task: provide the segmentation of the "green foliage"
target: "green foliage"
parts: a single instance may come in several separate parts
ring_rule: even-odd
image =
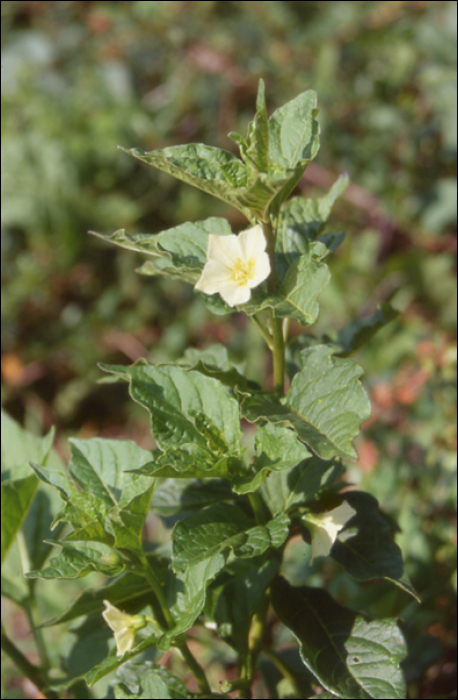
[[[405,683],[399,665],[406,654],[405,642],[399,630],[392,620],[380,620],[369,623],[361,617],[337,604],[326,591],[307,587],[294,588],[284,579],[278,576],[272,588],[272,603],[280,619],[291,628],[299,642],[304,662],[325,688],[339,698],[405,698]]]
[[[145,32],[136,49],[136,81],[146,96],[141,109],[125,94],[116,107],[106,88],[100,89],[97,106],[88,120],[77,103],[68,103],[64,128],[58,126],[61,108],[46,93],[47,68],[41,110],[55,130],[44,139],[43,162],[30,159],[28,149],[41,130],[18,132],[7,158],[18,171],[55,174],[56,200],[65,192],[72,216],[50,217],[42,213],[49,200],[39,188],[25,201],[19,186],[4,211],[9,246],[16,226],[33,231],[21,261],[27,284],[9,288],[7,317],[8,348],[15,333],[10,309],[22,308],[28,289],[42,288],[57,258],[62,271],[84,246],[72,233],[89,225],[111,230],[123,219],[133,233],[119,230],[104,239],[148,256],[140,272],[160,279],[133,282],[130,259],[109,281],[111,288],[83,321],[70,322],[71,361],[82,367],[103,356],[105,369],[129,386],[132,398],[150,412],[155,450],[141,450],[128,441],[94,439],[73,441],[69,480],[32,448],[8,492],[10,475],[5,477],[7,503],[18,503],[5,529],[8,548],[21,526],[30,554],[29,577],[55,579],[105,575],[116,579],[84,592],[53,621],[65,623],[88,615],[86,622],[97,627],[105,598],[127,612],[153,616],[126,657],[106,657],[106,637],[96,637],[83,622],[77,643],[95,650],[83,675],[68,662],[68,683],[84,675],[90,686],[117,669],[116,697],[192,697],[177,676],[160,666],[135,664],[135,657],[177,648],[187,630],[214,619],[219,636],[239,655],[239,664],[251,681],[258,652],[251,643],[270,593],[287,586],[287,611],[276,602],[277,615],[295,634],[311,674],[336,697],[404,697],[399,665],[405,649],[396,624],[383,618],[400,613],[401,601],[375,582],[383,577],[412,595],[391,524],[374,500],[360,493],[346,495],[358,514],[337,539],[322,577],[314,567],[313,582],[330,590],[296,588],[277,576],[281,560],[293,547],[298,530],[309,541],[301,516],[324,514],[336,504],[346,466],[356,481],[353,441],[368,413],[368,401],[360,382],[360,370],[348,357],[359,350],[359,362],[374,380],[401,364],[412,337],[420,339],[428,327],[403,317],[404,328],[386,325],[396,317],[385,288],[369,238],[345,242],[333,264],[333,280],[325,261],[343,241],[343,234],[326,229],[332,206],[348,180],[342,176],[323,198],[287,197],[307,182],[321,185],[306,168],[318,150],[316,94],[302,85],[304,60],[319,91],[326,130],[322,159],[334,169],[351,169],[353,181],[367,183],[403,221],[410,217],[446,235],[448,189],[436,183],[430,152],[444,166],[452,132],[436,78],[449,59],[428,10],[419,18],[414,42],[404,17],[390,32],[361,3],[343,3],[324,9],[313,3],[224,4],[196,3],[183,22],[176,3],[131,3],[130,35]],[[188,308],[189,293],[179,282],[195,284],[205,264],[208,234],[228,235],[241,226],[241,218],[211,204],[197,192],[174,189],[170,173],[233,206],[253,223],[270,221],[276,231],[275,255],[278,289],[259,287],[239,310],[261,324],[272,346],[277,320],[291,321],[292,337],[318,321],[314,337],[307,331],[287,348],[291,386],[286,397],[265,391],[259,348],[246,333],[251,354],[248,371],[230,361],[225,347],[186,353],[179,365],[167,365],[188,341],[198,343],[210,310],[228,315],[232,310],[216,297],[201,297]],[[192,46],[210,16],[219,28],[208,41],[217,52],[224,44],[246,70],[249,57],[241,47],[253,45],[269,79],[269,93],[278,101],[293,94],[292,84],[301,94],[268,116],[264,83],[259,83],[256,112],[245,137],[231,133],[240,150],[240,160],[222,135],[201,128],[216,112],[215,91],[242,115],[249,80],[226,69],[223,89],[208,72],[189,82],[164,61],[163,96],[150,94],[143,55],[153,36],[159,60],[169,39],[183,66],[206,45]],[[407,281],[411,297],[421,289],[424,303],[443,310],[450,296],[451,258],[446,251],[440,266],[400,254],[390,263],[393,280]],[[407,456],[393,448],[396,426],[388,425],[383,433],[380,477],[368,477],[385,508],[414,512],[407,488],[397,482],[403,472],[407,484],[417,478]],[[418,408],[429,463],[441,466],[428,477],[447,491],[448,449],[453,442],[421,407],[454,404],[445,379],[437,377],[435,393]],[[116,326],[153,345],[138,329],[153,317],[155,362],[120,367],[125,357],[101,349],[104,323],[116,316]],[[165,171],[145,198],[148,172],[110,154],[114,143],[145,142],[152,151],[131,150],[133,155]],[[345,661],[334,674],[335,660],[321,653],[339,619],[366,641],[355,651],[354,635],[337,647]],[[101,295],[96,270],[108,271],[105,247],[91,249],[92,290],[75,310]],[[238,317],[234,317],[233,336],[214,335],[219,341],[230,336],[238,360],[244,353]],[[196,144],[156,150],[160,144],[201,138],[201,134],[224,148]],[[323,611],[325,633],[313,617],[297,615],[304,600]],[[426,540],[433,510],[424,528],[419,512],[408,525],[408,532]],[[239,12],[245,13],[238,50],[226,44]],[[7,569],[1,590],[23,604],[22,593]],[[427,121],[417,114],[411,96],[417,91],[429,96]],[[240,429],[240,417],[256,425],[254,450]],[[59,192],[63,163],[72,163],[76,176]],[[162,547],[152,516],[161,517],[170,536]],[[116,34],[123,10],[104,3]],[[22,483],[38,484],[27,464],[31,458],[40,481],[34,500]],[[32,276],[26,261],[38,251],[45,264]],[[168,320],[184,300],[190,321]],[[429,85],[424,56],[434,56],[436,72]],[[263,50],[263,28],[274,29],[276,40]],[[361,77],[351,93],[340,71]],[[290,680],[278,696],[302,697]],[[64,501],[57,509],[40,500],[44,492]],[[87,375],[73,396],[90,393],[91,379]],[[377,619],[369,623],[349,610],[356,607]],[[28,86],[32,123],[38,96]],[[405,535],[402,549],[413,552],[415,538]],[[56,310],[71,321],[76,305]],[[114,412],[120,424],[122,396],[118,392]],[[363,674],[358,667],[363,650],[370,658]],[[60,553],[44,565],[53,548],[42,540],[51,540]],[[384,650],[374,650],[373,635],[384,639]],[[195,120],[194,132],[186,132],[184,117]],[[379,309],[367,302],[376,286]],[[49,324],[42,322],[38,344],[43,343]],[[7,249],[7,262],[17,254],[17,242]],[[135,232],[160,227],[167,229],[154,235]],[[445,543],[450,537],[437,529],[433,537]],[[50,297],[45,294],[35,302],[43,310]],[[93,80],[91,70],[71,78]],[[127,43],[119,42],[120,69]],[[449,329],[452,314],[444,310],[442,318]],[[182,217],[200,221],[175,226]],[[345,36],[352,37],[352,51],[346,50]],[[209,697],[201,678],[200,697]],[[97,38],[110,56],[103,34]],[[176,25],[173,36],[167,32],[168,23]],[[62,137],[72,132],[72,146]],[[350,230],[360,226],[349,217]],[[15,114],[7,112],[10,129]],[[302,576],[310,569],[301,561]]]
[[[180,365],[156,365],[143,360],[131,366],[101,365],[117,381],[128,381],[131,397],[149,411],[156,448],[146,452],[130,442],[101,439],[72,440],[69,477],[45,465],[49,447],[40,463],[30,461],[36,475],[2,483],[2,497],[8,517],[2,532],[2,560],[31,505],[39,479],[58,493],[64,504],[52,522],[72,528],[63,539],[54,542],[60,551],[45,567],[25,573],[29,579],[79,579],[95,571],[118,581],[104,585],[101,592],[86,593],[50,624],[99,613],[101,601],[136,607],[144,616],[135,618],[115,607],[107,607],[118,653],[93,664],[82,676],[70,676],[63,688],[83,678],[90,687],[127,661],[152,648],[164,652],[175,646],[182,652],[203,693],[211,691],[204,671],[191,655],[183,635],[198,621],[206,605],[208,588],[214,583],[209,602],[219,631],[237,653],[243,674],[229,689],[240,688],[249,694],[264,633],[270,591],[277,616],[297,636],[305,664],[323,686],[341,697],[403,697],[403,682],[399,664],[404,655],[400,633],[393,621],[368,623],[340,605],[323,589],[294,588],[278,574],[284,548],[294,526],[304,530],[303,522],[316,522],[311,544],[322,526],[327,534],[317,550],[321,556],[331,554],[355,580],[387,578],[412,593],[391,528],[371,497],[356,493],[349,495],[351,526],[335,521],[328,504],[341,487],[342,465],[334,460],[356,456],[352,444],[362,422],[370,416],[370,403],[359,381],[362,369],[351,360],[333,357],[333,347],[318,343],[299,352],[297,369],[285,396],[285,342],[288,334],[278,318],[286,317],[310,326],[318,316],[317,297],[329,280],[329,272],[321,260],[334,250],[341,237],[323,234],[323,228],[336,198],[346,186],[346,178],[338,180],[325,197],[315,202],[293,199],[280,214],[280,206],[318,150],[316,95],[308,91],[267,117],[263,82],[258,89],[257,111],[246,138],[236,137],[243,161],[224,151],[198,144],[150,152],[130,151],[135,157],[238,207],[250,221],[260,223],[269,260],[270,276],[267,288],[239,307],[255,319],[273,355],[275,392],[264,391],[232,365],[225,349],[217,345],[202,353],[190,351]],[[231,229],[220,219],[211,218],[196,224],[185,224],[159,235],[130,237],[118,230],[109,241],[148,254],[154,259],[144,270],[194,283],[205,265],[211,265],[209,235],[226,237]],[[154,491],[175,479],[227,480],[228,492],[208,503],[208,490],[201,489],[203,508],[191,513],[175,505],[170,512],[181,515],[171,531],[172,550],[159,557],[144,550],[143,531]],[[186,688],[170,673],[151,667],[134,690],[119,683],[115,688],[116,697],[187,696]],[[258,424],[254,459],[248,461],[242,443],[241,417]],[[387,322],[383,316],[348,334],[347,346],[362,342]],[[235,266],[230,284],[247,285],[243,264],[222,247],[225,267]],[[91,626],[80,628],[81,641],[92,634]],[[144,606],[150,597],[152,617]],[[136,587],[131,575],[144,580]],[[42,445],[31,442],[36,454]]]
[[[243,396],[241,405],[242,415],[251,422],[268,421],[275,424],[284,423],[293,428],[301,439],[319,456],[327,460],[335,456],[355,457],[351,444],[358,431],[361,422],[369,417],[370,407],[366,394],[358,381],[362,371],[354,362],[332,358],[332,349],[325,346],[317,346],[301,353],[302,369],[294,377],[287,395],[283,401],[277,400],[269,394],[257,393]]]

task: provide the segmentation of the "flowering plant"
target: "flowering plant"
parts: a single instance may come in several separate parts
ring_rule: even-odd
[[[34,500],[38,482],[64,502],[53,523],[58,554],[48,560],[50,544],[30,559],[29,579],[79,578],[96,571],[109,577],[101,587],[85,592],[49,625],[86,618],[78,634],[95,650],[91,667],[59,679],[42,670],[33,679],[50,698],[84,681],[85,690],[111,674],[116,698],[226,697],[233,692],[244,699],[274,683],[273,697],[405,698],[405,685],[400,664],[405,655],[404,639],[395,619],[369,620],[335,601],[331,587],[293,584],[285,562],[299,537],[304,543],[302,579],[317,571],[316,558],[327,557],[339,563],[348,577],[360,582],[385,579],[414,597],[394,538],[395,526],[382,514],[374,497],[349,488],[344,479],[345,463],[355,457],[353,442],[371,407],[360,381],[362,370],[349,356],[393,316],[386,305],[372,317],[343,330],[334,341],[306,332],[290,343],[289,326],[292,319],[307,329],[315,323],[319,312],[318,297],[331,277],[326,261],[343,240],[343,234],[326,229],[332,206],[348,182],[344,175],[320,199],[289,198],[320,145],[315,92],[307,90],[268,117],[262,80],[254,118],[245,137],[231,133],[241,156],[197,143],[144,153],[134,148],[129,154],[238,208],[249,224],[238,236],[223,217],[185,223],[158,234],[129,235],[122,229],[105,238],[110,242],[147,254],[140,273],[171,277],[191,284],[214,313],[243,312],[259,330],[272,354],[273,386],[261,387],[244,374],[221,344],[190,352],[177,364],[153,364],[142,360],[131,366],[102,366],[113,381],[127,382],[132,398],[149,412],[156,447],[149,452],[128,441],[103,439],[73,440],[68,474],[50,461],[50,439],[34,451],[33,473],[13,471],[4,488],[12,504],[2,536],[2,560]],[[203,644],[225,649],[227,663],[234,666],[233,680],[214,679],[190,648],[190,628]],[[143,537],[145,520],[151,509],[171,530],[169,543],[158,546]],[[170,650],[177,650],[195,680],[188,686],[160,660]],[[249,423],[256,432],[252,450],[242,442],[242,425]],[[92,637],[94,625],[115,637],[106,655],[106,638]],[[295,644],[292,656],[282,650],[282,639]]]

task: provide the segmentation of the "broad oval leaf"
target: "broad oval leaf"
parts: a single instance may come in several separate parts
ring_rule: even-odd
[[[300,163],[304,163],[304,170],[307,163],[315,157],[319,148],[319,128],[316,116],[317,94],[312,90],[307,90],[275,111],[269,121],[269,155],[271,174],[293,169]]]
[[[292,587],[283,577],[277,577],[272,584],[272,604],[281,621],[292,630],[298,641],[304,663],[326,689],[341,698],[352,700],[381,699],[399,700],[406,697],[406,686],[400,665],[407,653],[405,641],[395,621],[383,619],[369,622],[352,611],[338,604],[325,590],[307,587]]]
[[[156,366],[141,361],[129,367],[102,365],[102,369],[117,375],[130,382],[131,395],[135,400],[149,410],[152,418],[153,434],[160,449],[179,448],[190,444],[214,452],[233,454],[240,454],[241,432],[237,402],[232,398],[220,382],[196,372],[178,366],[166,365]]]
[[[293,377],[288,395],[282,402],[270,393],[253,392],[250,394],[236,390],[240,398],[242,415],[251,422],[268,422],[292,427],[301,439],[322,459],[331,459],[335,457],[356,457],[352,442],[358,432],[360,424],[370,416],[370,404],[366,393],[358,380],[363,370],[353,361],[332,357],[333,348],[323,345],[318,345],[301,352],[302,369]]]

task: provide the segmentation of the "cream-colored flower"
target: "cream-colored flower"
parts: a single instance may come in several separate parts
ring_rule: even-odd
[[[225,302],[232,307],[246,303],[251,298],[251,290],[259,285],[269,276],[271,268],[268,255],[266,251],[266,240],[261,226],[257,225],[251,228],[241,232],[238,236],[234,235],[222,236],[210,234],[208,242],[207,261],[195,288],[207,294],[219,293]]]
[[[307,514],[306,519],[306,525],[311,529],[312,545],[312,556],[310,562],[311,564],[316,557],[323,556],[327,556],[337,538],[338,533],[344,528],[347,523],[357,512],[346,502],[344,502],[338,507],[325,513],[318,515]]]
[[[122,655],[132,649],[136,632],[141,629],[146,625],[145,619],[140,615],[131,616],[122,612],[108,601],[104,600],[105,610],[101,613],[114,634],[117,647],[117,655]]]

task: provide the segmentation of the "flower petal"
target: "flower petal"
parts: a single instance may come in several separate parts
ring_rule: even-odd
[[[311,564],[315,558],[322,556],[328,556],[333,544],[334,544],[335,538],[333,539],[327,529],[319,526],[313,527],[312,534],[312,555],[310,561]]]
[[[233,269],[217,261],[209,260],[204,267],[201,276],[195,286],[196,289],[207,294],[213,294],[219,291],[222,286],[231,280],[233,273]]]
[[[307,523],[311,529],[312,541],[312,554],[311,563],[317,556],[327,556],[337,538],[339,532],[345,527],[348,522],[357,512],[345,501],[341,505],[334,509],[313,518],[313,521]]]
[[[258,259],[266,249],[266,239],[262,228],[259,224],[240,233],[238,237],[242,253],[243,259],[247,260],[252,257],[257,261]]]
[[[131,615],[124,613],[114,606],[108,601],[104,600],[105,609],[102,613],[103,617],[110,628],[115,632],[121,628],[130,626]]]
[[[333,523],[338,527],[340,531],[355,514],[356,516],[356,512],[345,500],[341,505],[325,514],[326,519],[331,518]]]
[[[270,261],[267,253],[263,252],[256,260],[255,274],[253,278],[248,281],[248,285],[251,289],[257,286],[267,279],[271,271]]]
[[[236,282],[229,282],[220,286],[218,290],[222,298],[229,306],[233,307],[248,302],[251,296],[251,292],[248,285],[240,285]]]
[[[207,260],[212,260],[232,268],[235,261],[243,255],[240,244],[239,238],[233,234],[225,236],[210,234],[208,239]]]
[[[132,649],[134,642],[135,634],[135,630],[132,628],[124,628],[115,633],[115,639],[117,647],[117,656],[122,655]]]

